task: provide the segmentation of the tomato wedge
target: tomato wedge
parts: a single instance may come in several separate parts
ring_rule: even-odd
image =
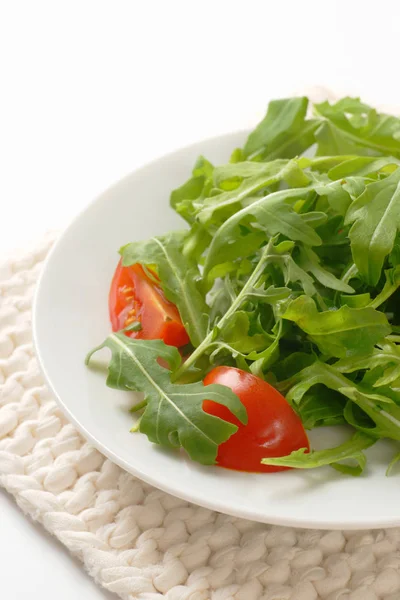
[[[186,345],[190,341],[181,319],[177,308],[174,304],[167,300],[160,286],[148,276],[141,265],[137,264],[127,267],[123,267],[120,260],[114,274],[109,294],[109,313],[113,331],[118,331],[138,321],[142,328],[138,331],[127,331],[126,335],[133,338],[144,339],[161,339],[168,345],[179,347]],[[156,275],[152,273],[156,279]]]
[[[204,411],[238,426],[238,431],[218,447],[217,465],[231,469],[250,472],[270,472],[284,470],[288,468],[261,464],[262,458],[285,456],[298,449],[305,448],[309,449],[309,441],[300,419],[282,395],[271,385],[259,378],[242,370],[231,367],[220,366],[213,369],[204,380],[204,385],[215,384],[221,384],[231,388],[240,399],[247,410],[248,418],[248,424],[244,425],[225,407],[212,401],[206,400],[203,404]]]

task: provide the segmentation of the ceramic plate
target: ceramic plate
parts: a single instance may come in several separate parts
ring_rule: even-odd
[[[107,298],[110,281],[118,259],[117,249],[127,242],[144,239],[184,225],[169,207],[169,192],[188,177],[196,157],[201,153],[215,163],[227,162],[232,149],[242,145],[246,136],[245,131],[206,140],[163,157],[133,173],[112,187],[88,206],[65,231],[53,248],[46,262],[37,290],[33,315],[34,337],[38,357],[47,381],[67,416],[90,442],[109,458],[134,475],[165,491],[211,509],[263,522],[302,527],[354,529],[400,525],[400,482],[398,476],[385,477],[385,469],[394,452],[390,444],[381,442],[368,451],[370,465],[364,477],[354,478],[340,474],[328,467],[310,471],[292,471],[270,474],[249,474],[230,471],[215,467],[203,467],[192,462],[181,453],[165,451],[149,443],[144,435],[128,433],[133,421],[128,411],[134,400],[131,394],[112,390],[105,386],[104,374],[85,368],[84,361],[87,351],[102,341],[109,332]],[[316,449],[337,443],[343,439],[343,431],[321,429],[311,433],[311,440]]]

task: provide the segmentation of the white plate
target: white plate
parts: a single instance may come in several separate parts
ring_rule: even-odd
[[[109,332],[107,297],[110,280],[118,259],[117,251],[122,244],[160,234],[184,225],[169,207],[169,192],[189,176],[196,157],[201,153],[215,163],[226,162],[232,149],[243,144],[246,133],[235,133],[204,141],[164,157],[131,174],[108,190],[81,213],[57,241],[47,260],[38,286],[33,316],[34,337],[38,357],[47,381],[68,417],[94,446],[123,468],[153,485],[177,496],[215,510],[264,522],[301,527],[358,529],[400,525],[400,480],[397,476],[385,477],[385,469],[394,451],[389,443],[380,443],[368,451],[369,461],[368,474],[358,479],[339,474],[329,467],[311,471],[294,471],[272,474],[249,474],[196,465],[180,453],[167,452],[149,443],[144,435],[128,433],[133,421],[127,411],[133,401],[132,395],[106,388],[103,374],[86,368],[83,362],[87,351],[102,341]],[[343,432],[322,430],[311,433],[311,440],[317,447],[337,443],[343,436]]]

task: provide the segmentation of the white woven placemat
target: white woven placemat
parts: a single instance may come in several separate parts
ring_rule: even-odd
[[[47,239],[33,250],[25,252],[0,266],[0,484],[14,497],[23,511],[40,522],[74,554],[80,558],[91,575],[104,587],[129,600],[315,600],[400,600],[400,529],[357,532],[329,532],[268,526],[223,515],[187,503],[155,489],[123,471],[90,446],[64,417],[44,383],[34,355],[31,339],[30,310],[35,283],[52,240]]]

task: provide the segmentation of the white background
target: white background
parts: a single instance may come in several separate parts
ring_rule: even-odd
[[[337,94],[359,94],[367,101],[389,107],[400,106],[399,62],[400,6],[397,0],[310,1],[266,0],[139,1],[103,0],[0,0],[0,253],[36,239],[48,230],[62,228],[85,204],[113,182],[151,158],[201,138],[254,124],[263,115],[268,99],[304,91],[315,85],[330,88]],[[0,490],[0,537],[1,595],[10,600],[29,598],[44,600],[82,598],[93,600],[116,598],[97,588],[73,559],[38,527],[27,520],[6,494]]]

